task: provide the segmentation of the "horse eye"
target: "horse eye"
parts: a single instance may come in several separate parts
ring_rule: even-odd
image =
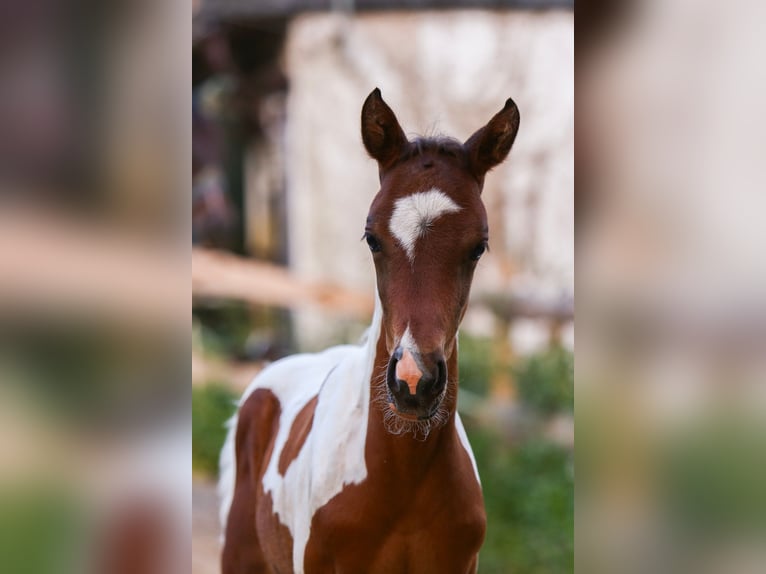
[[[487,248],[487,242],[482,242],[473,249],[470,256],[471,260],[477,261],[483,255]]]
[[[378,239],[369,233],[365,233],[364,237],[370,249],[373,253],[382,251],[382,247]]]

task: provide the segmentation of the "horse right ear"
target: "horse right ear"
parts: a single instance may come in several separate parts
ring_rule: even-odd
[[[380,90],[377,88],[372,91],[363,104],[361,116],[361,128],[363,142],[370,156],[378,161],[381,170],[391,166],[401,155],[405,148],[409,143],[393,112],[382,98]]]
[[[482,182],[487,171],[499,164],[506,158],[515,140],[519,127],[519,111],[514,101],[509,98],[506,102],[504,108],[499,112],[483,127],[478,130],[465,142],[464,147],[468,154],[470,168],[478,180]]]

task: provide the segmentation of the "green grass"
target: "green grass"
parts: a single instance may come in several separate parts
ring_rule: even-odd
[[[226,434],[225,422],[232,416],[235,410],[236,395],[222,385],[216,384],[210,384],[192,389],[192,415],[193,419],[192,440],[192,470],[211,476],[217,476],[219,454],[225,440]]]

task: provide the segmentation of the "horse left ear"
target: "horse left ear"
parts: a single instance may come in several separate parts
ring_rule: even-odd
[[[507,156],[515,140],[518,131],[520,119],[519,111],[514,101],[509,98],[506,102],[504,108],[493,117],[488,123],[473,134],[464,144],[469,160],[469,166],[474,175],[479,181],[483,181],[484,175],[491,169],[503,161]]]
[[[381,170],[391,166],[400,156],[409,143],[394,113],[382,98],[380,90],[376,88],[367,98],[363,105],[361,117],[361,128],[363,142],[370,156],[378,161]]]

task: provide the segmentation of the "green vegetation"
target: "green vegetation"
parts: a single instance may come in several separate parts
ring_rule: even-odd
[[[4,572],[24,574],[74,574],[82,571],[82,556],[86,550],[87,532],[85,516],[81,501],[61,485],[33,483],[8,487],[6,483],[0,493],[0,552]]]
[[[192,393],[192,411],[193,423],[192,438],[193,442],[192,451],[192,470],[213,476],[217,476],[219,454],[225,440],[226,432],[225,422],[234,414],[237,396],[221,384],[209,384],[203,387],[194,387]]]
[[[727,413],[703,416],[694,421],[659,448],[659,493],[663,502],[662,508],[668,511],[667,522],[688,536],[720,540],[729,535],[763,537],[766,532],[766,492],[763,487],[766,482],[766,425],[742,414]]]
[[[515,443],[497,431],[472,424],[467,419],[467,429],[481,476],[488,521],[487,536],[481,553],[479,570],[481,574],[552,574],[573,572],[574,567],[574,460],[572,452],[539,436],[517,437]],[[574,407],[573,354],[560,347],[556,347],[522,361],[512,368],[521,408],[539,419],[561,412],[572,412]],[[461,388],[486,398],[492,369],[490,340],[460,335],[460,374]]]
[[[492,368],[491,339],[461,334],[459,340],[459,370],[460,388],[485,397],[489,390]]]
[[[560,347],[555,347],[547,351],[534,356],[525,361],[520,368],[514,370],[520,399],[523,404],[543,414],[552,414],[562,411],[572,412],[574,408],[574,369],[572,353]]]
[[[488,521],[487,536],[480,557],[480,574],[507,574],[568,573],[573,571],[574,559],[573,515],[574,481],[572,455],[563,448],[546,441],[531,440],[511,448],[496,433],[478,428],[468,428],[469,435],[481,476]]]

